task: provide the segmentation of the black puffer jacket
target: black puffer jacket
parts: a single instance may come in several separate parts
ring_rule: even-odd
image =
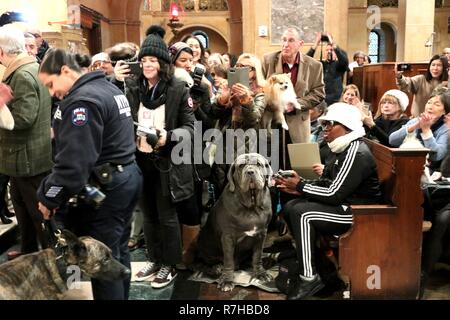
[[[354,140],[350,144],[344,151],[338,154],[330,153],[327,160],[322,177],[320,179],[311,181],[301,181],[297,186],[298,191],[302,192],[309,200],[335,205],[362,204],[379,203],[381,199],[380,185],[378,180],[376,162],[367,145],[361,140]]]

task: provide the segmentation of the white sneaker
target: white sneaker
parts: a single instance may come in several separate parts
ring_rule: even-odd
[[[160,269],[160,266],[153,262],[149,262],[136,274],[135,279],[138,282],[144,281],[156,275]]]
[[[168,266],[162,266],[159,270],[156,276],[151,282],[151,286],[154,288],[160,288],[164,287],[168,285],[174,280],[177,275],[176,269],[174,267]]]

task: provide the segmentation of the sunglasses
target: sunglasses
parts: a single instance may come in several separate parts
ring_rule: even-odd
[[[326,129],[328,127],[334,127],[335,125],[339,125],[340,123],[336,121],[332,120],[324,120],[323,122],[322,120],[320,124],[323,129]]]
[[[241,64],[236,64],[235,67],[238,68],[247,68],[251,70],[251,71],[255,71],[255,68],[254,67]]]

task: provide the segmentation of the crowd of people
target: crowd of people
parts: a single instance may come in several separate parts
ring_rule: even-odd
[[[0,63],[6,68],[0,86],[0,215],[2,223],[9,223],[11,215],[4,200],[9,179],[11,197],[21,236],[21,250],[10,258],[49,247],[48,241],[41,227],[42,221],[55,218],[78,235],[89,235],[107,244],[116,259],[130,267],[129,250],[137,247],[141,233],[147,250],[147,263],[135,276],[137,281],[150,281],[152,288],[162,288],[175,281],[179,268],[189,268],[195,260],[195,242],[206,214],[227,185],[227,174],[231,163],[215,161],[220,153],[222,158],[251,150],[251,142],[245,141],[241,144],[220,144],[214,139],[203,141],[202,150],[210,150],[200,163],[195,162],[193,149],[183,148],[180,155],[179,143],[203,134],[209,129],[216,129],[224,135],[229,130],[267,130],[270,144],[276,146],[280,169],[291,169],[287,148],[288,144],[317,142],[321,149],[321,162],[313,166],[319,178],[312,181],[296,175],[276,178],[271,191],[274,219],[285,220],[295,244],[299,269],[296,285],[287,295],[288,299],[302,299],[318,292],[324,285],[315,265],[315,241],[322,235],[344,234],[354,222],[350,204],[367,204],[380,202],[381,194],[375,160],[362,138],[367,137],[389,147],[400,147],[406,137],[413,136],[430,151],[427,167],[436,181],[448,178],[448,159],[450,96],[447,90],[449,64],[447,55],[432,56],[425,75],[405,77],[401,71],[392,71],[398,86],[384,93],[376,109],[362,99],[358,86],[352,84],[353,69],[369,62],[363,51],[356,52],[350,65],[346,52],[336,44],[331,34],[317,33],[316,42],[306,55],[302,53],[303,42],[296,28],[286,28],[282,35],[280,50],[259,58],[251,53],[242,53],[237,57],[229,53],[208,52],[199,39],[192,33],[169,45],[164,42],[165,29],[151,25],[141,46],[129,42],[119,43],[91,57],[49,47],[38,31],[22,32],[8,26],[0,28]],[[266,98],[267,79],[274,74],[288,74],[297,98],[297,104],[290,103],[283,107],[288,129],[275,122],[268,124],[263,121],[271,109]],[[427,212],[434,224],[424,247],[423,288],[434,265],[444,249],[442,242],[450,224],[450,208],[448,204],[438,211]],[[128,299],[131,278],[121,281],[92,280],[94,299]],[[229,68],[244,69],[249,82],[228,84]],[[99,199],[85,196],[93,188],[104,196]],[[189,161],[174,161],[174,152]],[[313,58],[322,41],[319,60]],[[414,94],[411,111],[407,94]],[[201,122],[201,133],[195,130]]]

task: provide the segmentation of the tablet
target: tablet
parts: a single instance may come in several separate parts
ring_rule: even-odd
[[[288,144],[288,150],[290,162],[292,169],[296,171],[300,176],[306,179],[318,179],[319,177],[312,169],[313,164],[321,163],[318,143],[297,143],[295,144]]]

